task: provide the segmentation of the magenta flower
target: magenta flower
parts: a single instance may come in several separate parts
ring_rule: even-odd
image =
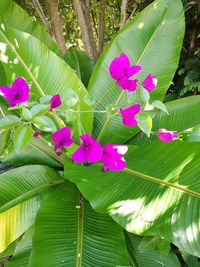
[[[135,91],[137,87],[138,80],[137,79],[131,80],[126,79],[128,78],[123,78],[119,80],[118,81],[118,85],[124,89],[129,91],[130,92]]]
[[[78,148],[72,156],[72,160],[73,160],[80,163],[86,161],[92,162],[96,162],[100,160],[102,157],[102,151],[100,143],[92,138],[88,133],[81,135],[80,138],[83,141],[79,148]]]
[[[34,138],[38,138],[40,136],[41,132],[42,131],[35,131],[33,135]]]
[[[56,144],[54,148],[54,152],[55,151],[64,147],[68,147],[69,146],[73,143],[73,139],[71,137],[71,131],[70,127],[66,126],[58,130],[52,135],[52,139]]]
[[[135,116],[138,112],[139,114],[140,108],[140,104],[137,104],[133,105],[125,109],[120,108],[120,113],[123,118],[124,119],[122,121],[124,125],[129,126],[137,126],[137,119],[136,121]]]
[[[169,142],[175,140],[179,138],[178,134],[174,133],[173,131],[169,131],[165,129],[159,129],[158,134],[159,139],[164,142]]]
[[[51,111],[55,108],[59,107],[62,103],[61,99],[59,94],[56,94],[55,96],[54,94],[50,100],[50,111]]]
[[[109,70],[110,72],[111,77],[116,80],[117,80],[119,86],[123,88],[125,90],[132,91],[136,90],[137,84],[137,80],[129,80],[132,76],[136,74],[141,70],[141,66],[137,65],[131,66],[130,61],[127,55],[123,53],[118,57],[117,57],[111,62]]]
[[[157,84],[157,79],[151,74],[149,74],[142,83],[142,86],[147,90],[150,92],[156,88]]]
[[[11,107],[13,107],[18,104],[28,101],[29,97],[29,86],[26,82],[22,77],[17,77],[13,83],[11,87],[11,88],[7,86],[0,86],[0,90],[3,95],[9,102]]]
[[[104,170],[108,170],[119,171],[123,170],[126,166],[126,162],[124,158],[123,159],[123,155],[127,152],[128,148],[127,146],[121,145],[109,144],[107,144],[103,146],[103,151],[102,162],[104,166]]]
[[[56,154],[58,156],[60,156],[64,153],[61,151],[57,151]]]

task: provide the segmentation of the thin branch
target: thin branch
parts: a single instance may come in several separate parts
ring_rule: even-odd
[[[131,20],[133,16],[134,16],[137,9],[137,5],[135,4],[131,13],[128,19],[127,18],[127,22]]]
[[[104,38],[105,22],[106,6],[106,0],[101,0],[100,7],[99,18],[99,22],[98,39],[98,54],[100,54],[102,52],[104,44]]]
[[[73,0],[73,4],[76,16],[78,20],[79,25],[81,30],[82,37],[87,55],[88,55],[95,63],[98,57],[97,53],[97,49],[93,33],[93,29],[92,28],[90,15],[89,6],[89,2],[86,0]]]
[[[60,0],[45,0],[45,3],[47,10],[49,16],[52,33],[62,53],[65,54],[66,50],[65,40],[64,37],[62,21],[60,16],[58,7],[59,1]]]
[[[95,32],[95,33],[98,39],[98,33],[97,26],[95,20],[95,16],[92,8],[90,9],[92,21]]]
[[[38,0],[31,0],[32,3],[34,7],[42,22],[46,28],[49,34],[51,34],[50,28],[48,22],[41,6]]]
[[[128,2],[128,0],[122,0],[121,7],[121,15],[120,24],[120,28],[122,28],[126,22],[126,17],[127,13],[126,15],[126,10]]]

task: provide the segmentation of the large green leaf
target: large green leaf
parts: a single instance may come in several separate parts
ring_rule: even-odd
[[[11,243],[19,237],[29,228],[34,224],[35,218],[36,215],[41,201],[40,196],[37,196],[22,202],[19,204],[5,211],[0,213],[0,237],[1,235],[0,244],[0,253],[6,249]]]
[[[0,86],[3,85],[7,84],[6,83],[6,76],[4,68],[2,63],[0,61]]]
[[[88,85],[88,83],[93,70],[94,65],[84,52],[77,47],[71,47],[64,56],[65,61],[67,62],[70,67],[74,69],[77,75],[81,80],[85,86],[86,88]]]
[[[60,52],[58,47],[54,41],[52,39],[47,33],[45,29],[41,24],[26,13],[26,11],[13,1],[11,0],[1,0],[0,16],[4,24],[13,28],[29,33],[34,36],[41,40],[44,43],[54,52],[60,56]]]
[[[74,185],[67,183],[59,187],[44,201],[38,213],[35,225],[35,229],[33,239],[33,248],[29,266],[31,267],[39,266],[43,267],[56,266],[65,266],[72,267],[76,266],[93,267],[104,267],[129,266],[128,261],[128,255],[126,250],[125,241],[122,229],[110,219],[108,215],[103,215],[96,213],[82,197]]]
[[[154,120],[153,121],[153,126],[152,130],[153,132],[157,132],[160,128],[177,131],[182,131],[200,124],[200,108],[199,110],[200,102],[200,96],[190,96],[192,97],[188,97],[168,102],[165,104],[169,113],[169,115],[161,111],[158,112]],[[152,134],[150,138],[147,138],[144,134],[142,137],[139,133],[138,135],[129,140],[128,143],[132,144],[141,145],[152,141],[153,140],[157,140],[157,136]]]
[[[12,258],[4,265],[7,267],[26,267],[28,266],[29,258],[31,253],[32,245],[32,240],[33,232],[34,228],[32,227],[29,229],[28,229],[21,239],[15,250]]]
[[[6,27],[5,26],[0,27],[0,40],[6,43],[6,51],[2,52],[6,58],[2,58],[7,77],[8,84],[11,84],[15,76],[23,76],[31,85],[31,92],[32,96],[38,99],[40,96],[47,95],[60,94],[63,101],[62,109],[66,109],[66,104],[64,101],[66,92],[68,88],[72,88],[76,92],[79,97],[79,101],[73,108],[78,111],[81,110],[91,110],[91,107],[84,102],[84,98],[87,94],[87,91],[72,69],[61,59],[53,53],[43,44],[36,38],[26,33]],[[88,112],[80,115],[80,119],[73,122],[75,133],[82,130],[86,132],[91,132],[92,128],[93,116],[92,112]]]
[[[200,267],[200,265],[199,258],[197,257],[195,257],[186,253],[181,251],[181,254],[184,260],[187,264],[187,267]]]
[[[150,144],[136,148],[126,156],[127,166],[123,171],[117,172],[102,172],[102,166],[96,164],[92,166],[86,167],[67,162],[65,169],[65,177],[76,183],[79,189],[97,211],[104,212],[108,212],[122,227],[131,232],[144,235],[155,235],[162,236],[167,240],[174,243],[179,247],[189,253],[197,256],[200,255],[200,234],[199,230],[200,222],[200,185],[199,181],[200,173],[199,165],[200,161],[200,144],[186,143],[179,141],[168,143],[154,142]]]
[[[159,267],[163,266],[168,267],[180,267],[180,263],[178,259],[174,253],[172,251],[164,252],[157,250],[152,247],[149,251],[145,251],[140,248],[141,242],[143,242],[142,237],[131,234],[126,234],[127,238],[126,237],[129,255],[131,260],[132,266],[139,267]],[[145,244],[151,246],[151,242],[150,244]],[[148,242],[147,240],[146,243]]]
[[[60,175],[54,170],[48,167],[40,166],[27,166],[14,169],[0,174],[0,237],[1,235],[0,244],[0,252],[4,251],[8,246],[10,244],[27,230],[34,222],[37,211],[40,205],[41,199],[48,193],[52,186],[62,183],[62,179]]]
[[[113,58],[117,56],[121,53],[127,53],[131,60],[132,64],[141,64],[142,70],[137,77],[141,82],[149,72],[153,74],[158,78],[158,86],[151,94],[151,100],[162,100],[168,88],[177,67],[184,33],[184,20],[183,9],[181,0],[159,0],[154,2],[135,17],[116,35],[102,54],[96,65],[89,84],[89,91],[97,100],[94,110],[105,110],[106,106],[110,104],[114,104],[127,106],[126,101],[123,97],[125,92],[118,87],[114,86],[114,82],[109,74],[109,66]],[[95,124],[94,135],[104,143],[113,142],[118,142],[123,143],[133,136],[138,130],[138,128],[128,128],[122,125],[121,118],[115,116],[108,119],[104,113],[97,113],[95,116]]]
[[[21,238],[20,237],[17,239],[7,247],[8,248],[1,253],[0,254],[0,260],[4,259],[6,261],[12,254],[13,256],[13,254],[15,250],[17,245]]]
[[[48,167],[36,165],[20,167],[0,174],[0,213],[11,208],[25,200],[26,200],[36,195],[41,194],[42,191],[47,190],[52,186],[58,184],[62,183],[63,179],[55,170]]]
[[[62,167],[64,161],[62,156],[58,157],[55,152],[52,147],[48,146],[47,143],[39,139],[35,139],[23,150],[19,153],[15,151],[13,151],[9,154],[4,156],[1,161],[11,164],[18,165],[32,165],[34,164],[39,165],[43,165],[51,167]]]

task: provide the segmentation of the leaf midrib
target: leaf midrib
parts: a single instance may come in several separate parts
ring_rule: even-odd
[[[84,213],[84,199],[81,193],[79,195],[79,202],[80,208],[78,210],[78,223],[77,240],[77,248],[76,263],[76,267],[80,267],[82,266],[82,262],[83,246],[83,231]]]
[[[128,174],[133,175],[137,177],[139,177],[145,180],[147,180],[158,184],[161,185],[175,189],[196,197],[200,198],[200,193],[196,192],[186,188],[187,187],[181,186],[183,185],[175,184],[171,183],[168,181],[163,180],[156,177],[141,173],[141,172],[136,171],[129,168],[126,168],[122,171]]]
[[[19,54],[16,49],[12,44],[7,38],[2,31],[3,30],[0,30],[0,34],[5,41],[10,47],[17,57],[24,68],[28,74],[35,85],[37,89],[41,96],[45,96],[45,94],[41,87],[32,73],[29,68]]]
[[[44,184],[25,193],[24,194],[17,197],[8,202],[4,205],[0,207],[0,213],[1,213],[9,209],[26,200],[29,199],[47,188],[53,186],[63,183],[65,181],[62,179],[58,179],[48,183]]]
[[[40,150],[49,156],[53,159],[60,163],[60,164],[64,165],[64,161],[63,159],[58,157],[59,156],[56,156],[52,153],[46,149],[41,146],[36,144],[37,143],[31,142],[30,145],[32,146],[36,149],[40,151]]]
[[[162,24],[163,19],[167,11],[168,7],[168,5],[166,5],[164,12],[159,24],[152,35],[144,49],[139,59],[136,64],[137,65],[139,65],[142,60],[145,53],[149,47],[155,36],[155,35]],[[111,116],[107,118],[98,136],[97,140],[99,140],[100,141],[102,136],[104,133],[111,119]],[[122,90],[122,92],[116,102],[115,105],[119,105],[119,104],[125,93],[125,90]]]

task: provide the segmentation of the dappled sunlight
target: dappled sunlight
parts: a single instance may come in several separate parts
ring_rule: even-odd
[[[5,26],[2,22],[1,27],[3,30],[4,32],[5,30]]]
[[[158,9],[158,2],[155,2],[153,5],[153,9]]]
[[[112,215],[119,215],[124,216],[129,215],[136,211],[138,208],[142,206],[145,200],[145,197],[141,198],[139,198],[131,200],[126,200],[117,202],[112,205],[108,208],[108,211],[111,211],[112,209]]]
[[[183,160],[178,166],[169,172],[165,178],[166,181],[175,182],[181,183],[180,182],[180,175],[181,173],[187,165],[191,163],[194,158],[195,154],[196,153],[191,153],[188,157]]]
[[[138,29],[142,29],[144,27],[144,23],[142,22],[140,23],[139,23],[137,27]]]
[[[19,44],[16,38],[14,38],[14,42],[17,48],[19,48]]]
[[[130,199],[122,201],[117,202],[109,207],[109,212],[117,221],[122,220],[117,217],[123,218],[126,217],[126,223],[125,227],[128,231],[141,234],[149,229],[155,221],[162,221],[163,215],[170,210],[176,205],[177,201],[179,201],[182,196],[181,192],[174,193],[172,189],[166,188],[165,191],[154,199],[149,200],[147,196],[140,198],[130,200]]]
[[[0,42],[0,50],[3,54],[4,53],[6,52],[6,48],[8,46],[4,43]]]
[[[0,53],[0,60],[5,63],[8,63],[9,59],[8,61],[8,56],[7,56],[2,53]]]
[[[185,231],[188,238],[189,243],[190,242],[194,242],[195,240],[195,236],[198,236],[199,234],[199,227],[198,223],[193,221],[186,229]]]
[[[31,37],[31,35],[25,32],[23,32],[23,37],[26,41],[27,40]]]
[[[39,75],[40,68],[41,67],[37,66],[33,69],[33,74],[36,79],[38,79]]]

